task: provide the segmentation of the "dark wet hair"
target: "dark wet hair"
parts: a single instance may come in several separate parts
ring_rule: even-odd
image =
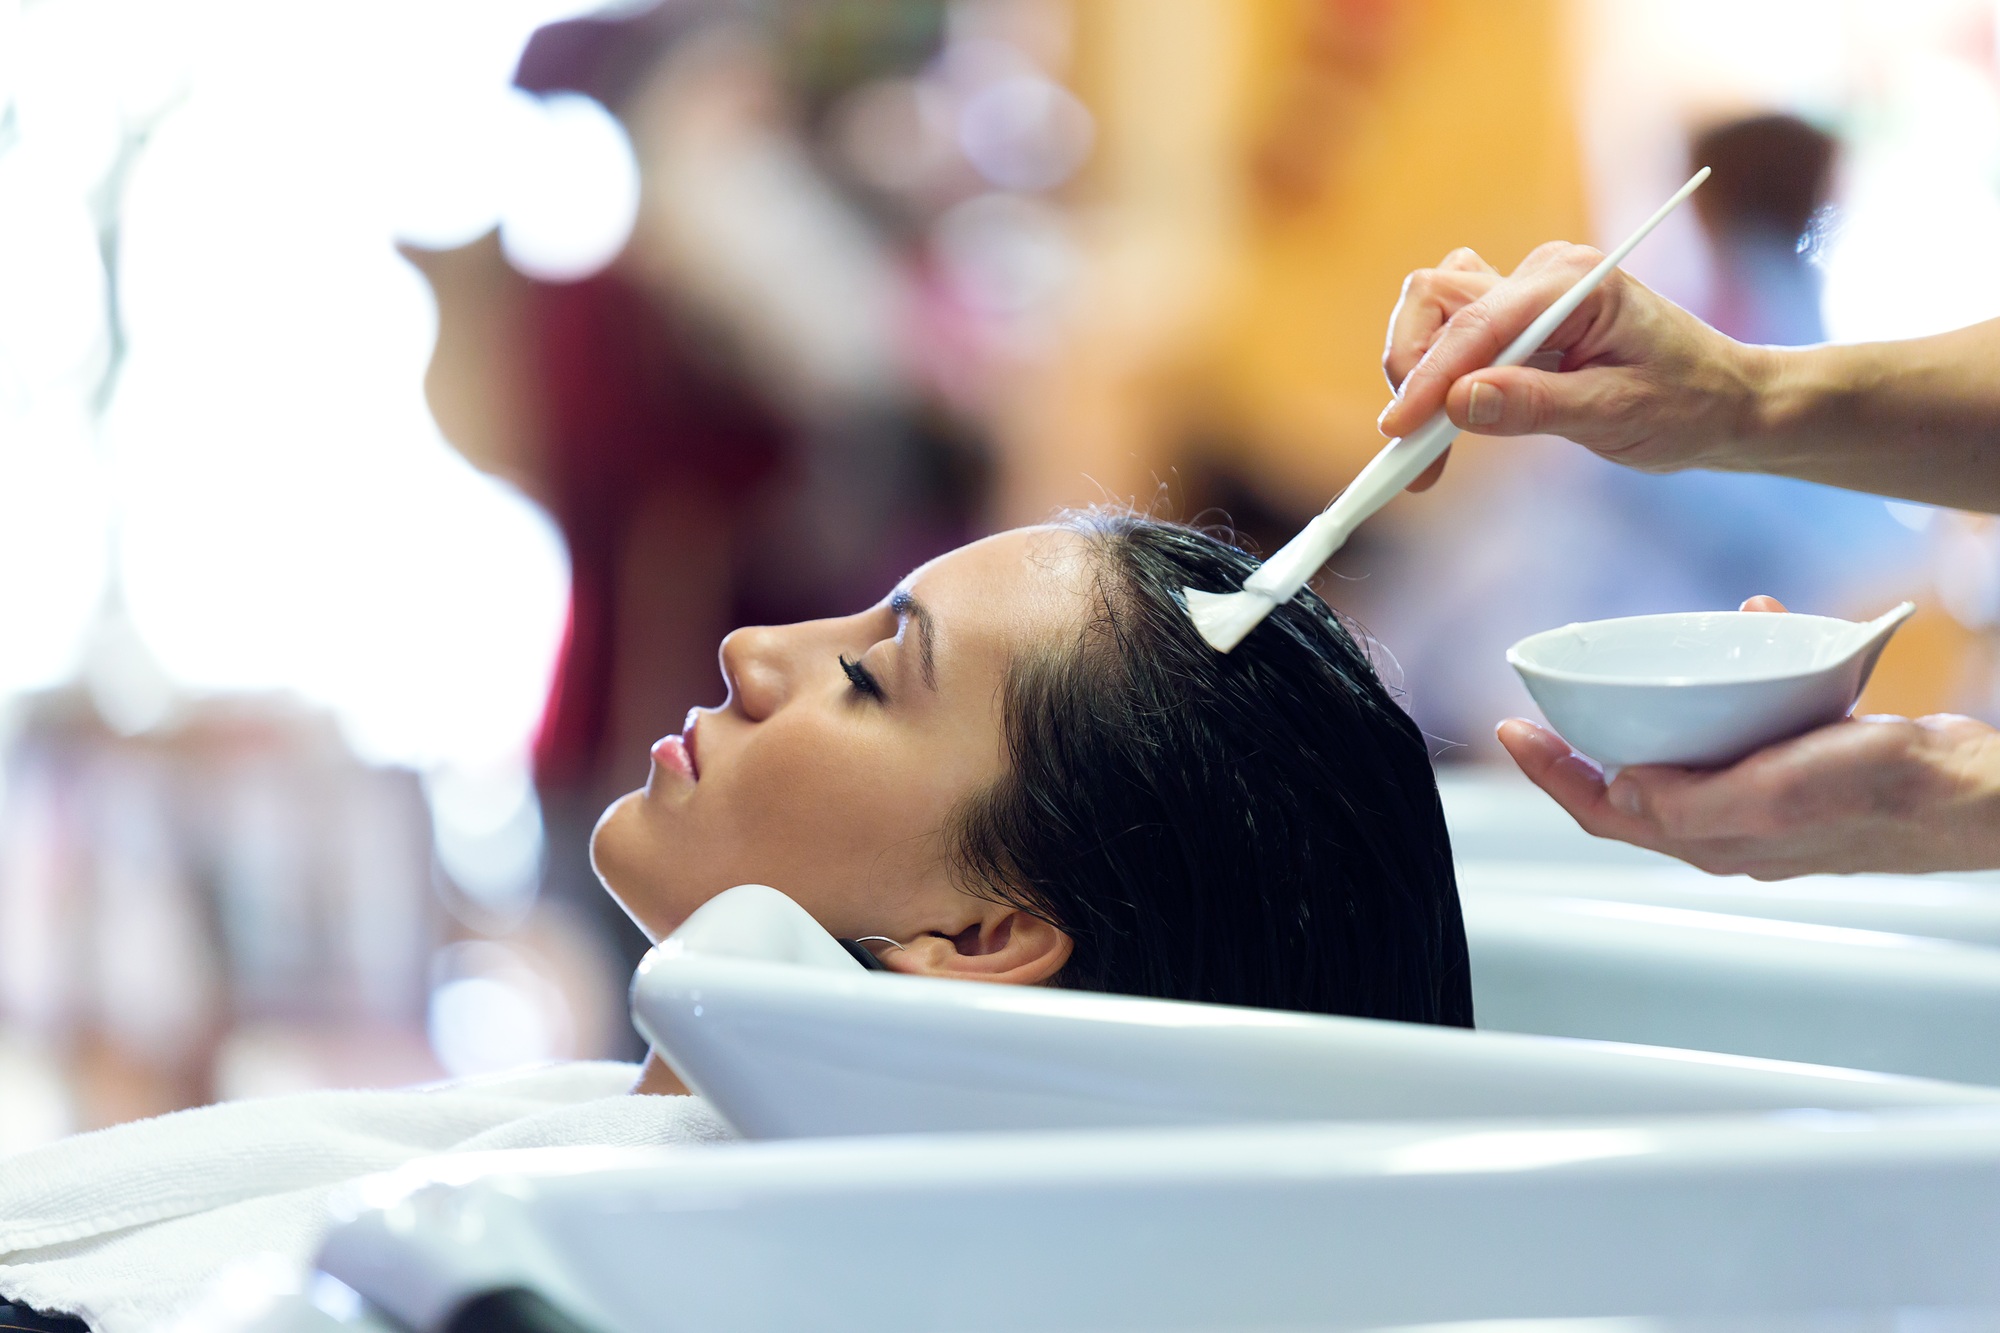
[[[1097,547],[1095,613],[1075,642],[1016,661],[1005,692],[1004,723],[1011,772],[966,803],[954,824],[954,864],[966,888],[1048,919],[1074,941],[1073,954],[1054,983],[1078,989],[1467,1026],[1473,1022],[1467,952],[1447,833],[1426,744],[1417,726],[1391,698],[1340,617],[1309,589],[1277,610],[1228,655],[1201,641],[1178,597],[1183,586],[1232,592],[1257,565],[1245,552],[1200,530],[1127,512],[1088,511],[1063,520]]]

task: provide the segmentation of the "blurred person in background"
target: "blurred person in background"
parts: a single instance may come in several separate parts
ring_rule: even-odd
[[[944,10],[927,3],[800,10],[786,23],[756,23],[730,4],[665,5],[628,18],[579,18],[540,29],[524,51],[514,82],[535,94],[580,91],[609,105],[628,126],[641,167],[642,196],[632,244],[610,269],[579,281],[536,281],[512,273],[489,241],[453,254],[417,256],[439,292],[442,329],[429,383],[432,405],[450,438],[474,458],[508,452],[492,437],[512,432],[512,470],[549,508],[564,534],[573,570],[569,624],[534,759],[547,836],[544,893],[592,923],[615,961],[601,980],[613,1007],[648,943],[605,899],[590,875],[585,847],[594,821],[649,749],[707,689],[715,640],[737,621],[812,618],[852,604],[908,568],[970,537],[981,495],[977,446],[911,382],[900,351],[912,261],[822,143],[843,93],[923,61],[938,44]],[[512,401],[512,420],[496,421],[492,403]]]
[[[1696,135],[1689,154],[1691,164],[1711,167],[1714,178],[1691,199],[1710,244],[1717,272],[1708,322],[1742,343],[1796,346],[1825,341],[1819,275],[1809,260],[1816,218],[1829,202],[1839,145],[1831,135],[1794,115],[1766,114],[1723,122]]]
[[[1555,433],[1640,473],[1763,473],[1902,499],[2000,513],[2000,320],[1907,341],[1793,348],[1741,343],[1620,273],[1614,273],[1549,340],[1561,369],[1487,368],[1500,349],[1602,257],[1591,248],[1552,242],[1504,277],[1470,250],[1453,251],[1437,268],[1411,274],[1390,324],[1383,364],[1397,395],[1379,423],[1391,437],[1411,431],[1442,406],[1461,428],[1496,437]],[[1553,733],[1518,718],[1500,724],[1499,738],[1522,769],[1591,832],[1675,855],[1709,871],[1773,878],[1816,872],[1917,872],[2000,868],[2000,732],[1969,717],[1855,718],[1782,742],[1715,773],[1648,765],[1624,769],[1612,781]],[[1724,261],[1774,269],[1769,237],[1740,229],[1743,220],[1778,219],[1742,204],[1775,183],[1760,180],[1755,189],[1726,191],[1710,211],[1744,246]],[[1746,303],[1795,285],[1795,277],[1745,283]],[[1743,609],[1782,611],[1775,598],[1755,597]],[[1746,312],[1745,330],[1772,332]],[[1428,486],[1444,468],[1443,459],[1417,486]]]
[[[1778,594],[1793,604],[1823,606],[1891,564],[1912,545],[1910,537],[1873,498],[1786,477],[1691,470],[1648,480],[1626,469],[1591,467],[1583,502],[1608,515],[1630,545],[1645,553],[1671,587],[1645,606],[1711,605],[1738,600],[1748,588]],[[1711,325],[1743,344],[1794,346],[1824,342],[1820,272],[1814,263],[1815,227],[1830,199],[1840,152],[1833,136],[1793,115],[1764,114],[1719,122],[1693,136],[1689,171],[1706,164],[1715,174],[1691,199],[1714,268],[1700,311]]]

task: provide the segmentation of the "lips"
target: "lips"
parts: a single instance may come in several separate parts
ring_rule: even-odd
[[[691,710],[684,724],[684,733],[663,737],[652,746],[651,755],[655,763],[664,770],[677,773],[691,781],[699,781],[699,766],[696,754],[696,730],[699,710]]]
[[[682,735],[668,735],[655,742],[651,749],[651,757],[658,768],[665,771],[675,773],[692,781],[696,779],[696,772],[691,754]]]

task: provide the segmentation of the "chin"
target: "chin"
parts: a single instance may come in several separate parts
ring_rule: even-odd
[[[590,864],[604,889],[655,944],[677,927],[700,901],[682,902],[687,896],[684,887],[667,882],[677,860],[645,816],[645,792],[638,789],[613,802],[597,822],[590,839]]]
[[[591,867],[606,891],[656,942],[660,936],[652,925],[641,918],[629,893],[639,884],[638,872],[645,857],[638,805],[643,799],[643,791],[633,791],[613,802],[600,817],[591,834],[589,852]]]
[[[629,840],[630,832],[626,827],[636,813],[631,807],[644,796],[642,792],[634,791],[619,798],[606,808],[593,828],[589,842],[589,856],[592,869],[608,890],[612,890],[611,867],[618,862],[621,844]]]

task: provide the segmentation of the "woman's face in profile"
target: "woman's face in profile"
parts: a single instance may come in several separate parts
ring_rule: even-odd
[[[1082,628],[1091,583],[1088,541],[1066,529],[1034,528],[1007,532],[958,549],[921,567],[880,604],[857,615],[785,626],[738,629],[723,641],[720,660],[729,695],[720,707],[693,711],[684,735],[658,743],[646,785],[615,802],[596,826],[592,862],[609,891],[655,941],[673,930],[699,905],[736,883],[765,883],[793,897],[835,936],[939,937],[965,939],[991,926],[995,906],[957,890],[948,877],[942,832],[959,802],[1004,775],[1003,688],[1010,665],[1023,649],[1064,642]]]

